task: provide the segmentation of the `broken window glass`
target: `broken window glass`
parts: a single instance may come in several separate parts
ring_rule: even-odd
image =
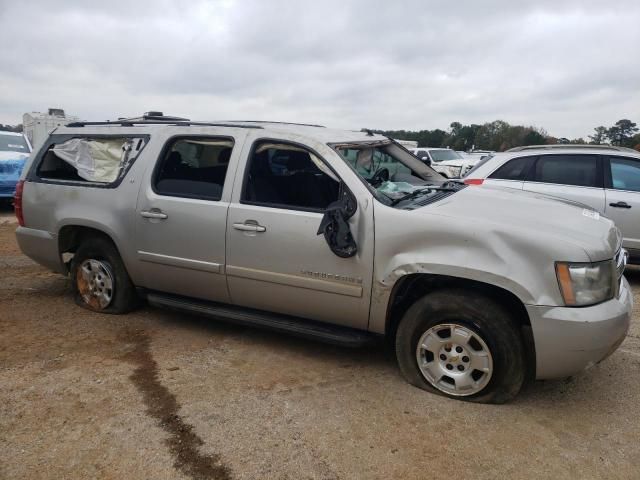
[[[139,154],[145,143],[144,138],[115,138],[73,138],[61,143],[53,145],[46,153],[38,170],[39,175],[43,178],[61,180],[84,181],[100,183],[113,183],[124,173]]]

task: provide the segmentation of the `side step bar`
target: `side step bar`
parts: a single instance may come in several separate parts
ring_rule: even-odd
[[[146,296],[148,303],[153,306],[201,315],[236,324],[266,329],[315,340],[330,344],[348,347],[361,347],[375,342],[380,336],[369,332],[295,317],[211,302],[202,301],[178,296],[148,292]]]

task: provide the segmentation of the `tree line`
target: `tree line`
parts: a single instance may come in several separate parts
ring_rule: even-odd
[[[481,150],[503,151],[514,147],[527,145],[562,144],[608,144],[632,148],[640,151],[640,135],[637,124],[627,119],[620,119],[611,127],[599,126],[594,128],[594,134],[589,136],[588,141],[583,138],[570,139],[562,137],[558,138],[550,135],[543,129],[532,126],[513,125],[501,120],[497,120],[480,125],[476,124],[463,125],[459,122],[452,122],[448,131],[440,129],[412,131],[404,130],[370,130],[399,140],[409,140],[418,142],[418,147],[445,147],[460,151]]]
[[[14,126],[10,125],[6,125],[0,124],[0,131],[6,131],[20,133],[23,131],[23,126],[24,125],[20,124]]]

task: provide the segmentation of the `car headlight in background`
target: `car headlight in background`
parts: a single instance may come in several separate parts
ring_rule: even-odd
[[[594,263],[574,263],[556,262],[556,273],[561,293],[567,306],[583,306],[592,305],[615,297],[617,286],[617,271],[613,260]]]

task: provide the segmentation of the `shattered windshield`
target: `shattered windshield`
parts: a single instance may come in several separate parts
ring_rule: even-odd
[[[410,202],[442,190],[445,179],[412,155],[391,142],[379,142],[367,143],[363,142],[345,145],[335,145],[335,149],[342,157],[363,180],[378,200],[387,205],[393,206]],[[446,190],[452,188],[447,185]]]
[[[437,162],[451,160],[458,160],[463,158],[455,151],[448,149],[441,150],[430,150],[430,154],[433,161]]]

